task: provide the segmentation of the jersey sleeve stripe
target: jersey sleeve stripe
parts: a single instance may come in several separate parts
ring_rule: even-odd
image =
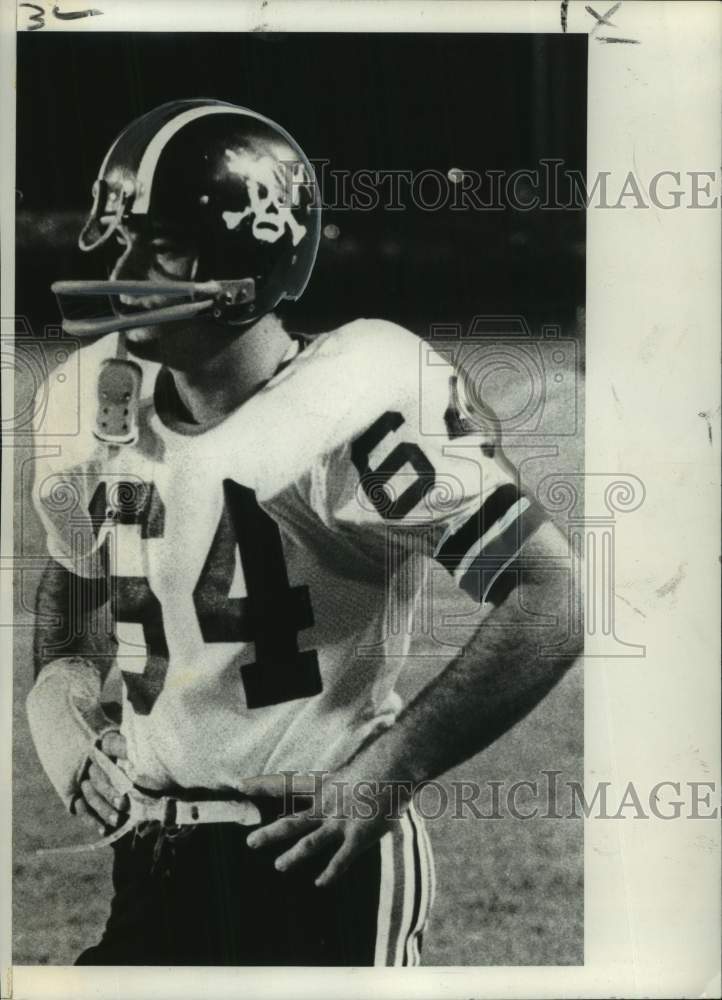
[[[455,572],[462,559],[474,543],[484,536],[495,523],[506,514],[509,509],[520,497],[519,491],[515,485],[508,483],[502,485],[485,500],[479,509],[465,522],[459,530],[442,541],[436,553],[436,557],[451,573]]]
[[[475,558],[464,572],[455,574],[458,583],[473,598],[482,602],[491,601],[503,590],[502,579],[514,570],[514,566],[526,541],[546,519],[542,510],[531,502],[524,512],[520,514],[498,535],[482,548]]]
[[[454,576],[461,580],[483,551],[489,551],[491,544],[502,536],[512,526],[514,521],[522,515],[531,506],[528,497],[521,496],[507,511],[484,535],[475,542],[461,560],[454,572]]]

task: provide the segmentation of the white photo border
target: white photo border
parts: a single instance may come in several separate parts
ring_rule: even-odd
[[[210,0],[197,4],[168,0],[97,0],[103,16],[58,22],[47,2],[44,31],[276,31],[561,32],[590,34],[588,92],[588,179],[608,171],[612,205],[631,170],[644,187],[661,171],[679,172],[689,202],[690,174],[711,172],[714,179],[699,208],[635,207],[633,195],[618,209],[592,204],[587,221],[586,396],[586,471],[613,477],[634,475],[644,482],[645,500],[636,511],[617,518],[615,628],[625,641],[646,646],[645,658],[588,657],[585,664],[585,777],[589,787],[606,780],[618,798],[629,782],[646,789],[663,780],[711,784],[711,809],[720,799],[720,433],[719,428],[720,238],[719,171],[720,18],[718,5],[701,2],[601,2],[593,17],[582,0],[426,2],[399,0],[248,2]],[[11,554],[12,550],[12,448],[3,449],[2,576],[2,801],[0,930],[2,934],[1,997],[238,997],[393,997],[609,997],[718,996],[720,992],[720,828],[718,819],[585,820],[585,966],[576,967],[508,967],[334,970],[10,967],[12,628]],[[1,7],[2,316],[13,316],[15,21],[27,31],[31,9]],[[12,363],[3,359],[2,384],[4,413],[12,412]],[[91,5],[64,4],[75,11]]]

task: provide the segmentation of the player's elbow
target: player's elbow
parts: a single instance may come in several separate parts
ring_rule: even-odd
[[[543,644],[544,655],[558,662],[561,670],[568,669],[584,652],[584,630],[582,616],[583,603],[581,585],[581,567],[578,554],[572,551],[561,531],[550,522],[546,522],[531,540],[530,551],[525,555],[532,563],[523,575],[524,591],[521,597],[522,605],[526,604],[537,618],[539,635],[544,635]]]
[[[584,642],[580,564],[563,535],[551,522],[544,522],[527,541],[514,564],[492,589],[495,604],[502,613],[501,618],[511,626],[518,627],[516,640],[539,654],[539,660],[563,673],[584,653]]]
[[[74,656],[87,657],[102,664],[106,672],[116,648],[112,617],[110,613],[107,583],[104,579],[84,579],[73,574],[50,558],[46,566],[38,586],[35,605],[36,618],[33,645],[35,678],[49,664],[61,657]]]

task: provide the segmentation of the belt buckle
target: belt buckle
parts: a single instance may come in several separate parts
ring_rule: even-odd
[[[163,798],[160,803],[163,807],[162,826],[166,829],[177,826],[177,798],[169,796]]]

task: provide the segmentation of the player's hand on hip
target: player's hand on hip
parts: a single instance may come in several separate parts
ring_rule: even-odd
[[[115,829],[124,817],[120,814],[128,810],[129,806],[127,795],[113,783],[113,772],[104,770],[96,755],[91,757],[80,785],[80,794],[73,804],[73,812],[95,826],[100,822],[100,833],[106,833],[108,828]],[[104,734],[100,744],[100,750],[108,757],[120,763],[127,760],[127,750],[125,738],[117,731],[111,731]]]
[[[399,818],[398,798],[388,784],[356,779],[340,770],[336,773],[294,774],[273,774],[244,779],[239,785],[239,791],[250,796],[268,796],[285,800],[292,793],[293,803],[310,802],[307,808],[285,815],[250,834],[247,843],[252,848],[279,849],[274,866],[282,872],[315,867],[315,885],[323,887],[333,884],[356,858],[380,839]]]

